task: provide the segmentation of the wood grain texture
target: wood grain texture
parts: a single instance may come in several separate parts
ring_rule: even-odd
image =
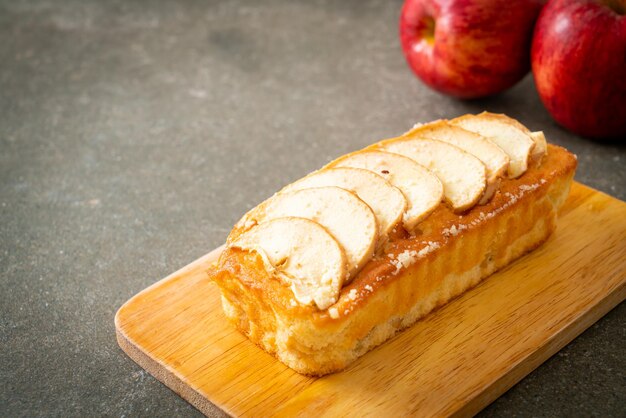
[[[205,274],[219,253],[217,249],[136,295],[120,308],[115,319],[118,343],[129,356],[153,375],[207,415],[213,411],[212,404],[235,416],[346,416],[417,415],[421,416],[472,415],[490,403],[623,300],[626,295],[626,203],[574,182],[570,197],[562,209],[557,230],[543,246],[517,261],[356,361],[345,371],[320,378],[312,378],[297,374],[251,343],[227,323],[221,309],[219,292]]]

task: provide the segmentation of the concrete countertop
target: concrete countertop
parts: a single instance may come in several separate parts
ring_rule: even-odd
[[[488,100],[462,102],[428,91],[409,71],[398,47],[397,22],[401,1],[223,1],[17,1],[0,1],[0,382],[0,416],[199,416],[196,410],[133,363],[116,345],[113,320],[116,310],[135,293],[221,244],[230,228],[243,213],[282,186],[339,155],[406,130],[416,122],[486,110],[513,115],[534,130],[544,130],[551,142],[564,145],[579,156],[578,181],[626,200],[626,147],[590,142],[558,128],[542,107],[529,77],[508,92]],[[626,309],[623,303],[483,411],[482,416],[623,416],[626,412]]]

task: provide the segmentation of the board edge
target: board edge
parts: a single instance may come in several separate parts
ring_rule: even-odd
[[[471,417],[477,414],[525,378],[540,366],[579,336],[626,299],[626,281],[622,281],[618,286],[604,298],[581,314],[574,320],[557,333],[540,349],[519,360],[508,372],[493,382],[459,409],[451,413],[451,417]]]
[[[152,358],[125,333],[122,323],[122,317],[126,308],[142,295],[168,282],[174,278],[194,268],[198,265],[208,262],[213,258],[217,259],[226,245],[223,244],[162,279],[150,285],[134,295],[119,307],[114,317],[116,340],[121,350],[132,360],[156,379],[170,389],[203,414],[208,416],[214,407],[230,416],[234,416],[223,408],[212,403],[204,396],[194,389],[166,365]]]

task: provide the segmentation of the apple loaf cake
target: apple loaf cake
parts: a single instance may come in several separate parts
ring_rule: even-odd
[[[577,163],[575,156],[559,146],[547,145],[542,132],[531,132],[518,122],[504,115],[485,113],[421,124],[399,137],[384,140],[342,157],[288,186],[245,214],[232,230],[215,269],[208,273],[221,290],[224,314],[249,339],[299,373],[320,376],[343,369],[355,359],[545,241],[555,227],[557,211],[567,197]]]

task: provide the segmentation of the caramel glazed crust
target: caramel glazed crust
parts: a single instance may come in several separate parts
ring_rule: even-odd
[[[269,273],[257,253],[227,246],[220,258],[218,268],[208,273],[221,289],[224,311],[229,320],[252,341],[299,373],[311,375],[323,375],[343,369],[354,360],[435,309],[477,284],[483,279],[543,243],[555,228],[557,211],[566,199],[577,164],[575,155],[560,147],[548,144],[548,151],[542,162],[534,164],[518,179],[503,179],[498,190],[487,204],[475,206],[463,214],[455,213],[443,203],[409,235],[404,231],[398,231],[378,254],[365,265],[353,280],[342,288],[337,303],[322,311],[313,305],[306,306],[296,303],[290,287]],[[227,241],[232,242],[240,232],[235,228]]]

